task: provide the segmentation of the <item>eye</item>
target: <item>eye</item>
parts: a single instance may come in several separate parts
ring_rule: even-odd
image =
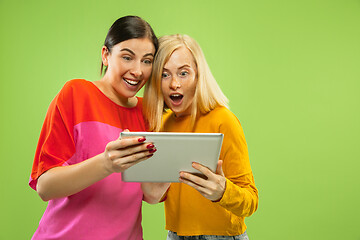
[[[123,59],[127,61],[130,61],[131,59],[131,57],[126,55],[121,57],[123,58]]]
[[[179,75],[182,77],[184,77],[188,75],[190,73],[187,71],[181,71]]]
[[[162,78],[166,78],[169,77],[169,74],[165,72],[162,73]]]
[[[152,60],[150,59],[146,59],[142,61],[146,64],[152,64]]]

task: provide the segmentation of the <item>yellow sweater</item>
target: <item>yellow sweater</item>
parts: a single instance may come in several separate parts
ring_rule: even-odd
[[[188,185],[181,183],[172,183],[167,193],[165,201],[166,229],[173,231],[182,236],[205,235],[219,235],[232,236],[241,234],[247,229],[243,218],[251,215],[256,211],[258,204],[258,192],[255,186],[249,160],[247,146],[242,128],[239,121],[231,111],[224,107],[219,107],[206,114],[199,117],[196,124],[193,132],[190,127],[190,116],[176,118],[171,111],[165,114],[161,132],[175,132],[224,133],[224,138],[220,156],[220,160],[223,160],[223,171],[227,179],[225,192],[221,200],[217,202],[213,202],[205,198],[197,191]]]

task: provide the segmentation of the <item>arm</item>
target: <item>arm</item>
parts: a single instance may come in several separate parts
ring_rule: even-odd
[[[215,174],[207,168],[198,164],[193,164],[193,167],[201,172],[209,178],[206,180],[202,179],[188,173],[182,173],[181,178],[188,180],[187,184],[195,188],[205,197],[213,201],[238,216],[244,217],[252,215],[256,210],[258,206],[258,191],[255,186],[249,159],[246,141],[242,128],[237,118],[228,110],[221,111],[221,118],[214,118],[216,121],[209,123],[218,125],[218,131],[224,134],[223,144],[220,156],[220,159],[223,159],[223,164],[219,164]],[[196,184],[190,185],[191,182]]]
[[[150,204],[155,204],[159,202],[163,198],[167,191],[170,186],[170,183],[151,183],[143,182],[142,184],[141,182],[141,187],[144,194],[143,200]]]
[[[251,173],[243,176],[239,177],[237,182],[234,182],[227,178],[227,186],[222,198],[216,203],[232,212],[237,216],[246,217],[250,216],[257,210],[258,206],[258,191],[255,186],[253,177]]]
[[[111,174],[115,172],[122,172],[137,163],[147,159],[152,155],[147,147],[149,143],[140,143],[138,137],[132,137],[134,138],[119,139],[108,143],[104,152],[77,164],[66,166],[61,166],[52,168],[45,172],[38,178],[36,190],[41,198],[46,201],[56,198],[69,196],[78,192],[88,187],[98,181],[103,179]]]
[[[184,172],[180,172],[180,179],[179,177],[180,182],[187,184],[195,189],[206,198],[214,202],[219,201],[222,197],[225,191],[226,187],[226,179],[222,170],[222,165],[223,161],[219,159],[217,166],[216,173],[214,173],[206,167],[198,163],[193,162],[192,167],[204,174],[208,178],[206,179],[202,178],[190,173]]]
[[[242,186],[242,184],[237,185],[225,177],[222,168],[222,162],[220,159],[217,166],[216,174],[203,165],[197,163],[193,163],[193,167],[204,174],[208,179],[204,179],[190,173],[184,172],[180,172],[180,182],[187,184],[195,189],[206,198],[220,205],[229,211],[233,212],[236,216],[245,217],[252,215],[256,211],[258,203],[258,193],[255,185],[251,184],[248,186]]]
[[[115,172],[121,172],[139,162],[145,160],[152,155],[148,152],[155,146],[145,142],[143,137],[140,142],[138,137],[118,139],[107,143],[103,148],[95,151],[85,159],[81,156],[81,162],[70,166],[66,163],[74,157],[77,158],[79,154],[76,151],[76,144],[77,140],[75,135],[77,132],[74,126],[85,118],[89,117],[89,113],[94,106],[99,109],[103,108],[102,104],[96,106],[88,93],[93,91],[93,85],[82,81],[75,80],[67,82],[51,103],[48,109],[40,135],[37,148],[35,154],[34,161],[29,184],[33,189],[37,191],[41,198],[45,201],[56,198],[69,196],[78,192],[84,189]]]

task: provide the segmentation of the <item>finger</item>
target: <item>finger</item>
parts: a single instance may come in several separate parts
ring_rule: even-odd
[[[121,140],[123,138],[127,138],[125,137],[121,137],[121,133],[119,134],[119,138],[117,138]],[[129,129],[125,129],[121,132],[130,132]]]
[[[124,157],[129,155],[133,155],[133,154],[141,152],[148,151],[151,153],[153,153],[157,150],[152,142],[147,142],[141,144],[128,147],[121,149],[115,150],[120,153],[120,157]]]
[[[108,143],[106,147],[106,150],[110,151],[129,147],[142,144],[146,139],[143,137],[130,137],[128,138],[118,139],[114,141]]]
[[[222,169],[223,161],[224,160],[219,160],[217,166],[216,173],[222,176],[225,176]]]
[[[139,142],[143,142],[147,139],[143,136],[123,136],[123,138],[120,132],[118,140],[125,139],[134,138],[132,139],[138,138]],[[121,132],[131,132],[127,129],[126,129]]]
[[[123,138],[120,132],[118,140],[119,139],[125,138],[124,136]],[[131,132],[127,129],[126,129],[121,132]]]
[[[156,150],[156,149],[153,143],[151,143],[147,142],[139,145],[136,145],[124,148],[112,150],[113,151],[108,151],[108,155],[111,160],[114,160],[118,158],[123,158],[129,156],[131,156],[138,153],[142,153],[142,152],[151,154],[155,152]]]
[[[154,152],[150,150],[145,150],[147,151],[137,152],[133,154],[124,156],[115,160],[114,163],[118,165],[123,164],[130,164],[134,163],[134,164],[139,160],[150,157],[154,154]]]
[[[180,177],[183,179],[187,181],[190,181],[204,188],[207,188],[209,186],[209,182],[206,180],[200,177],[190,173],[186,172],[180,172]]]
[[[185,179],[179,178],[180,182],[184,183],[191,187],[192,187],[196,190],[206,198],[211,199],[212,194],[211,190],[204,187],[198,185],[190,181]]]
[[[147,156],[136,160],[132,162],[123,163],[122,166],[123,170],[125,170],[133,166],[134,165],[135,165],[152,157],[154,155],[152,154],[151,154]]]
[[[206,187],[205,189],[204,187],[193,182],[185,178],[181,177],[180,176],[179,181],[188,185],[192,187],[201,193],[203,193],[206,191]]]
[[[209,168],[198,163],[194,162],[192,163],[192,167],[204,174],[205,176],[209,178],[213,176],[214,174]]]

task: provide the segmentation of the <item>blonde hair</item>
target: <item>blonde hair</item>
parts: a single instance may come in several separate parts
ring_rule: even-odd
[[[174,51],[184,46],[192,53],[197,69],[197,84],[191,112],[191,127],[194,127],[196,119],[200,113],[204,114],[211,111],[216,107],[221,106],[228,107],[228,100],[221,90],[212,74],[201,49],[197,42],[189,36],[177,34],[175,35],[168,35],[159,38],[159,48],[154,60],[152,75],[146,84],[144,92],[143,106],[144,110],[144,114],[149,124],[149,131],[159,131],[161,126],[162,116],[167,107],[164,103],[164,99],[161,87],[162,75],[164,66],[167,62]]]

